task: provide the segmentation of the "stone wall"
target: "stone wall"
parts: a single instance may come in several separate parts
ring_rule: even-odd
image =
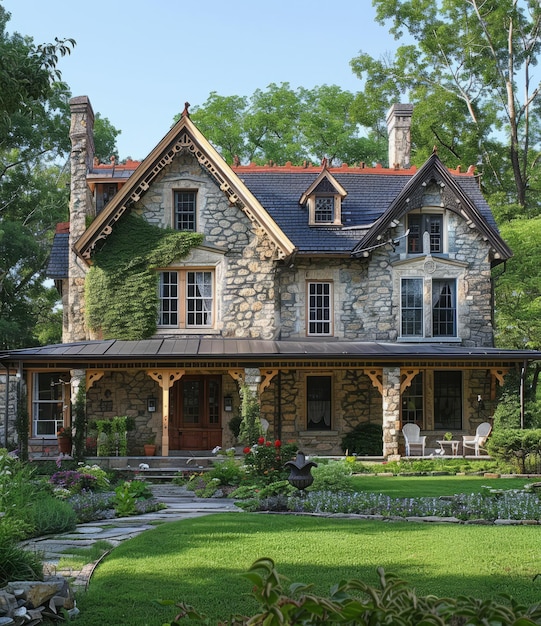
[[[18,398],[17,389],[18,387],[17,380],[14,376],[10,376],[9,381],[9,390],[6,406],[6,375],[0,375],[0,447],[11,446],[16,444],[18,437],[15,424],[15,418],[17,411]],[[6,408],[8,417],[7,422],[7,439],[6,436]]]
[[[280,378],[275,377],[267,390],[263,393],[261,401],[261,417],[270,422],[269,437],[280,437],[282,441],[297,443],[306,454],[335,455],[343,454],[341,442],[343,435],[351,430],[359,423],[368,422],[381,423],[382,409],[381,396],[373,386],[368,376],[358,371],[350,370],[327,371],[333,378],[332,394],[333,398],[332,421],[330,430],[306,430],[306,406],[305,401],[306,375],[311,372],[299,370],[282,371]],[[278,398],[281,398],[281,425],[279,410]]]

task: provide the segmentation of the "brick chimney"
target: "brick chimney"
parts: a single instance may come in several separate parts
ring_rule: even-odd
[[[410,165],[411,133],[410,134],[413,105],[400,103],[392,106],[387,114],[386,120],[389,140],[388,147],[389,168],[400,169],[408,169]]]

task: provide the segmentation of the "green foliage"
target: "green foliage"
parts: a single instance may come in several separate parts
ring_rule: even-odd
[[[500,228],[502,236],[513,251],[514,255],[506,264],[505,272],[498,273],[495,283],[496,313],[496,337],[497,345],[502,348],[521,349],[528,348],[541,349],[541,265],[538,261],[541,257],[541,216],[534,219],[516,219],[507,223],[502,223]]]
[[[79,461],[84,458],[85,446],[86,414],[86,399],[85,386],[82,382],[79,386],[75,401],[73,408],[73,425],[75,430],[75,434],[73,438],[74,450],[74,456],[75,460]]]
[[[359,118],[355,109],[355,95],[335,85],[322,85],[310,89],[300,88],[294,91],[288,83],[271,84],[264,90],[258,88],[250,98],[235,96],[222,97],[213,91],[202,107],[194,107],[191,116],[196,125],[216,145],[227,162],[231,164],[237,159],[244,163],[265,163],[270,162],[281,164],[288,162],[299,165],[308,162],[320,163],[326,158],[329,164],[365,162],[374,163],[384,161],[387,145],[386,132],[379,128],[374,133],[371,119],[367,124]],[[370,129],[361,134],[359,122]]]
[[[26,511],[28,522],[32,527],[34,536],[40,536],[48,534],[67,532],[72,530],[76,527],[77,519],[75,512],[71,506],[66,502],[57,498],[44,494],[33,501]]]
[[[292,460],[296,453],[298,447],[294,444],[284,444],[283,446],[279,440],[273,442],[267,441],[262,437],[260,437],[257,444],[245,450],[244,464],[248,478],[262,483],[266,484],[287,479],[289,472],[285,465],[286,462]]]
[[[151,499],[152,493],[149,486],[146,482],[139,480],[126,481],[119,485],[115,490],[115,495],[114,506],[117,515],[121,517],[135,515],[137,512],[137,502],[139,501]]]
[[[156,268],[168,266],[171,262],[184,258],[194,246],[200,245],[202,238],[201,234],[162,228],[152,225],[134,214],[127,214],[120,219],[121,224],[111,234],[106,248],[95,254],[94,263],[85,280],[86,318],[89,328],[102,334],[104,339],[136,340],[150,337],[155,333],[158,307],[158,284],[159,278]]]
[[[240,390],[242,403],[241,404],[241,410],[242,420],[239,431],[239,440],[243,445],[248,446],[255,444],[262,434],[262,429],[260,419],[260,407],[258,398],[245,383]]]
[[[4,587],[8,582],[16,580],[42,580],[43,576],[42,572],[43,568],[39,553],[25,550],[18,546],[13,539],[3,536],[0,529],[0,587]]]
[[[389,31],[401,42],[392,58],[374,59],[363,52],[350,62],[354,72],[363,82],[364,89],[356,110],[362,113],[364,118],[384,118],[386,111],[404,92],[415,106],[412,131],[414,162],[419,163],[426,159],[427,153],[435,143],[445,163],[450,166],[479,164],[483,169],[483,184],[490,192],[501,191],[509,204],[518,204],[527,216],[539,214],[540,204],[538,199],[539,181],[536,164],[539,126],[533,112],[539,107],[540,93],[534,70],[541,47],[540,4],[529,0],[502,0],[498,2],[476,2],[424,0],[374,0],[378,22],[389,26]],[[496,132],[505,139],[495,141]]]
[[[375,587],[357,579],[341,581],[332,587],[328,596],[320,596],[313,593],[311,585],[296,582],[286,586],[287,579],[277,571],[274,561],[269,558],[261,558],[256,561],[245,575],[252,586],[252,595],[259,607],[255,614],[234,617],[219,622],[224,626],[259,624],[267,626],[281,626],[285,624],[305,624],[313,626],[327,624],[391,624],[399,626],[417,626],[421,624],[466,624],[473,626],[491,623],[495,626],[541,624],[541,605],[526,607],[512,601],[510,607],[495,600],[481,601],[471,597],[441,598],[434,596],[420,596],[404,581],[392,574],[385,574],[384,568],[378,567],[379,587]],[[180,620],[186,618],[211,624],[206,617],[184,602],[174,604],[179,610],[173,620],[162,626],[180,626]],[[170,601],[160,601],[162,605],[172,605]]]
[[[520,429],[506,428],[495,430],[487,442],[487,448],[491,456],[497,459],[501,459],[514,465],[517,469],[519,473],[539,473],[541,470],[541,429]]]
[[[311,491],[340,491],[349,492],[353,490],[353,485],[351,477],[352,472],[350,464],[346,461],[342,462],[338,461],[334,461],[326,464],[319,463],[318,466],[313,468],[311,473],[315,480],[308,489]]]
[[[27,398],[25,390],[23,386],[19,384],[18,392],[16,421],[15,423],[18,441],[18,455],[21,461],[28,461],[29,416],[26,399]]]
[[[97,429],[97,452],[98,456],[126,456],[127,452],[127,432],[131,429],[130,420],[127,416],[115,416],[111,419],[95,420],[95,424]]]
[[[212,469],[207,474],[209,478],[218,480],[220,485],[234,486],[240,483],[244,475],[244,470],[234,458],[227,458],[223,460],[214,461]]]
[[[383,452],[383,442],[382,426],[378,424],[365,422],[356,425],[350,432],[345,434],[341,441],[342,450],[350,454],[369,456],[381,456]]]

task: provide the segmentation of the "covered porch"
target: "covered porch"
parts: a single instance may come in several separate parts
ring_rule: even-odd
[[[242,387],[250,388],[259,403],[261,417],[268,423],[267,437],[295,443],[308,454],[322,456],[342,455],[341,439],[358,423],[369,422],[382,425],[381,459],[390,459],[404,454],[401,424],[416,421],[427,437],[427,450],[435,451],[449,429],[456,438],[473,433],[480,422],[491,420],[499,388],[510,368],[518,368],[524,377],[528,362],[541,359],[541,352],[504,350],[446,345],[353,342],[271,341],[209,338],[179,339],[164,338],[141,341],[90,341],[16,350],[0,356],[3,365],[26,385],[31,445],[39,457],[55,446],[57,427],[71,425],[73,407],[78,387],[85,386],[87,423],[120,415],[129,417],[134,426],[128,437],[128,457],[143,458],[143,444],[152,438],[157,446],[156,458],[178,458],[184,450],[195,456],[210,456],[215,447],[228,448],[238,445],[231,423],[240,413]]]

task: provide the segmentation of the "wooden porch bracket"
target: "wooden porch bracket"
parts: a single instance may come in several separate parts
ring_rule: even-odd
[[[166,369],[162,370],[151,370],[147,371],[147,375],[157,382],[162,390],[162,435],[161,450],[162,456],[169,456],[169,434],[168,430],[170,409],[169,404],[169,391],[173,384],[185,374],[185,370],[171,370]]]
[[[278,374],[278,370],[260,370],[260,374],[262,379],[260,383],[259,382],[259,387],[258,391],[260,396],[264,391],[270,384],[274,377]]]
[[[367,375],[370,379],[374,387],[378,389],[380,395],[383,395],[383,381],[382,383],[383,375],[383,371],[382,367],[377,369],[364,369],[363,374]]]
[[[244,368],[239,370],[228,370],[228,374],[236,381],[237,381],[239,385],[243,385],[244,384],[245,376],[245,372]]]
[[[504,384],[505,375],[509,372],[508,368],[504,368],[496,369],[495,368],[490,370],[491,378],[491,392],[490,394],[491,400],[496,400],[496,395],[497,383],[501,388]]]
[[[410,386],[412,382],[415,377],[420,371],[419,369],[409,369],[402,372],[401,373],[404,377],[401,382],[400,389],[400,393],[403,394],[406,389]]]
[[[92,387],[94,383],[98,381],[104,376],[105,372],[104,370],[86,370],[85,375],[86,381],[85,379],[86,391],[87,391]]]

